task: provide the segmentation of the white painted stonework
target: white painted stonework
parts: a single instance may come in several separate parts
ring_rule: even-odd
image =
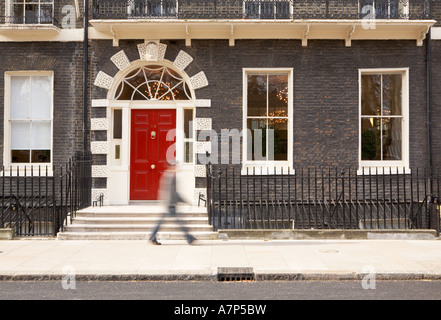
[[[130,67],[130,61],[124,51],[125,50],[121,50],[121,51],[117,53],[111,57],[111,60],[119,70],[123,70],[126,68]]]
[[[178,53],[178,54],[174,62],[174,65],[179,69],[183,71],[193,60],[193,59],[189,54],[182,50]]]
[[[196,118],[195,121],[195,130],[211,130],[212,128],[212,119],[210,118]]]
[[[194,173],[195,177],[206,177],[206,166],[204,165],[195,165],[194,168]]]
[[[92,154],[108,154],[109,152],[109,142],[105,141],[106,142],[100,141],[93,141],[95,142],[91,142],[91,150]]]
[[[112,77],[105,73],[101,71],[99,71],[99,72],[94,83],[95,86],[105,89],[109,90],[112,86],[114,81],[113,77]]]
[[[208,86],[208,81],[204,72],[202,71],[198,73],[190,78],[190,82],[194,90],[195,90]]]
[[[107,99],[92,99],[92,107],[107,107],[107,113],[106,118],[97,118],[91,119],[91,130],[107,131],[108,141],[97,141],[91,142],[91,150],[93,154],[102,154],[107,155],[107,165],[93,165],[91,175],[95,178],[107,178],[107,189],[93,189],[92,196],[94,202],[103,193],[105,204],[126,205],[130,203],[130,137],[131,109],[176,109],[176,128],[178,133],[176,137],[176,156],[179,161],[183,162],[183,136],[178,132],[183,131],[184,109],[190,108],[194,110],[195,130],[211,130],[213,121],[209,118],[196,118],[196,107],[211,107],[211,99],[195,99],[194,91],[209,85],[205,73],[201,71],[190,78],[184,71],[194,60],[189,54],[182,50],[177,55],[174,61],[164,60],[166,52],[167,45],[161,44],[159,40],[146,40],[137,46],[140,59],[135,61],[130,61],[125,52],[121,50],[112,56],[111,60],[119,70],[118,74],[111,76],[100,70],[95,81],[95,85],[108,90]],[[167,101],[123,101],[113,99],[116,89],[127,74],[136,67],[141,67],[148,62],[165,66],[181,73],[183,78],[189,86],[193,100]],[[206,196],[206,188],[195,188],[195,177],[206,177],[206,170],[205,165],[181,164],[178,171],[177,180],[177,189],[188,203],[198,204],[199,194]],[[122,138],[116,140],[112,138],[112,109],[122,109]],[[211,152],[211,141],[198,142],[194,140],[194,159],[197,153]],[[115,158],[115,145],[120,147],[120,159]]]
[[[211,141],[196,141],[195,148],[195,152],[200,154],[204,154],[207,152],[211,153]]]
[[[109,169],[107,165],[93,165],[92,168],[92,177],[95,178],[107,178],[109,175]]]
[[[91,129],[92,131],[103,130],[108,130],[109,128],[109,119],[107,118],[94,118],[92,119],[91,120]]]

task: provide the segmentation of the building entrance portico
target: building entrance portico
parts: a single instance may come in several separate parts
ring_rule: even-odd
[[[183,192],[182,196],[190,203],[195,203],[195,157],[196,147],[194,122],[196,102],[194,90],[208,85],[203,71],[191,78],[183,71],[193,59],[183,51],[179,53],[174,62],[164,59],[165,46],[157,42],[146,42],[138,47],[141,59],[131,62],[122,50],[110,59],[120,70],[113,78],[103,72],[99,72],[95,82],[96,86],[107,89],[107,99],[92,101],[93,107],[105,107],[107,122],[103,127],[101,119],[92,119],[92,130],[106,129],[108,142],[96,141],[91,144],[92,153],[106,154],[106,165],[93,165],[95,177],[106,177],[106,189],[92,189],[92,199],[99,194],[104,194],[104,205],[125,205],[141,201],[158,200],[159,183],[161,175],[168,161],[176,162],[179,170],[177,176],[177,188]],[[155,45],[160,47],[153,51]],[[104,144],[103,151],[99,150]]]

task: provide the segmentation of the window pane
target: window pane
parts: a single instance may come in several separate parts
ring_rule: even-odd
[[[259,2],[255,1],[249,1],[245,2],[245,14],[247,18],[258,18],[259,16]]]
[[[184,130],[185,138],[193,139],[193,110],[191,109],[184,109]]]
[[[192,163],[193,161],[193,142],[185,142],[184,149],[184,163]]]
[[[52,5],[41,5],[40,10],[40,23],[52,23]]]
[[[147,9],[147,13],[148,15],[157,16],[161,15],[161,1],[159,0],[147,0],[147,4],[146,5]]]
[[[51,119],[51,98],[52,90],[51,81],[51,77],[47,76],[36,76],[31,78],[31,84],[32,87],[31,92],[31,113],[32,119]]]
[[[24,16],[24,5],[22,4],[14,4],[13,9],[13,16],[11,20],[11,23],[18,24],[20,24],[24,22],[23,20]]]
[[[122,139],[122,110],[120,109],[116,109],[114,110],[113,127],[113,139]]]
[[[163,0],[163,14],[166,15],[175,15],[176,13],[176,0]]]
[[[380,119],[371,117],[373,118],[362,118],[362,124],[361,133],[362,135],[361,140],[362,148],[361,152],[362,152],[361,156],[362,160],[381,160],[381,146],[380,142],[381,138]]]
[[[388,17],[388,10],[389,8],[388,1],[375,0],[375,18],[378,19],[387,19]]]
[[[274,3],[269,1],[264,1],[266,2],[261,2],[261,13],[260,18],[265,19],[274,19]]]
[[[267,120],[255,119],[247,119],[247,127],[248,131],[251,136],[248,136],[247,155],[247,160],[266,160],[266,141],[267,131],[266,126]]]
[[[34,150],[47,150],[51,148],[51,123],[48,121],[33,121],[32,124],[32,134],[31,149]]]
[[[269,85],[268,94],[269,116],[284,117],[288,117],[288,77],[287,73],[282,75],[268,75],[268,87]]]
[[[32,158],[32,163],[49,163],[50,161],[50,150],[32,150],[31,154]]]
[[[383,115],[387,116],[390,115],[402,115],[401,101],[402,102],[402,74],[383,74]]]
[[[30,151],[28,150],[11,150],[11,162],[14,163],[29,163],[30,161]]]
[[[362,107],[362,115],[381,115],[381,75],[362,75],[362,95],[361,99]]]
[[[25,23],[30,24],[36,24],[39,22],[38,17],[38,4],[29,4],[25,5]]]
[[[11,77],[11,82],[10,105],[10,119],[28,119],[30,114],[30,100],[31,82],[30,77],[13,76],[15,77]]]
[[[286,1],[278,1],[280,2],[276,2],[276,18],[279,19],[286,19],[290,18],[290,2]]]
[[[383,121],[383,160],[402,160],[402,118],[384,118]]]
[[[28,122],[17,122],[13,121],[15,122],[11,122],[11,149],[16,150],[29,150],[30,148],[30,123]]]
[[[274,160],[279,161],[287,161],[288,159],[288,119],[269,119],[269,128],[274,129],[273,134],[273,142],[269,139],[268,144],[270,151],[273,145],[274,155]]]
[[[265,116],[267,111],[267,75],[248,75],[247,102],[248,100],[248,116]]]

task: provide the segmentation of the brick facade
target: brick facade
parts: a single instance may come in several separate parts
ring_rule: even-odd
[[[212,118],[213,129],[220,134],[221,129],[242,129],[242,68],[294,68],[293,101],[294,122],[293,147],[294,167],[343,166],[358,167],[359,103],[358,70],[362,68],[409,68],[410,104],[410,163],[412,167],[426,165],[427,148],[426,143],[426,47],[417,47],[414,41],[353,41],[352,47],[347,48],[343,41],[309,41],[307,47],[302,47],[300,41],[276,40],[262,40],[236,41],[235,47],[230,47],[227,42],[222,40],[202,41],[192,40],[192,47],[185,47],[184,41],[163,41],[167,46],[166,59],[173,61],[180,49],[193,56],[194,61],[186,71],[190,77],[203,69],[208,79],[210,85],[196,92],[197,99],[211,99],[211,108],[197,108],[197,117]],[[94,48],[91,74],[92,80],[99,70],[113,76],[118,71],[110,60],[110,56],[123,49],[131,61],[139,59],[135,41],[121,41],[119,47],[112,47],[111,41],[97,41],[92,47]],[[106,97],[106,91],[99,88],[92,88],[93,99],[102,99]]]
[[[82,81],[83,77],[82,70],[82,43],[45,43],[0,43],[0,50],[2,54],[2,62],[0,66],[0,130],[1,134],[0,143],[0,164],[3,164],[4,101],[5,72],[12,71],[53,71],[54,75],[53,102],[54,109],[53,120],[53,164],[57,166],[66,163],[70,156],[77,150],[83,150],[83,96]]]

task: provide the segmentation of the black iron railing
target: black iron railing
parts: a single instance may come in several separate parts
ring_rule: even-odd
[[[93,19],[135,19],[139,18],[150,19],[404,19],[419,20],[432,18],[432,0],[427,0],[93,0]]]
[[[439,232],[440,228],[438,198],[440,191],[440,180],[438,175],[429,179],[427,170],[415,168],[409,173],[403,173],[402,169],[390,168],[381,173],[375,170],[359,172],[349,169],[344,170],[332,169],[307,169],[285,170],[274,168],[270,174],[261,174],[261,168],[249,169],[245,171],[239,166],[209,166],[207,168],[207,204],[210,222],[215,229],[382,229],[435,229]],[[271,169],[263,168],[263,173]]]
[[[0,228],[13,228],[17,236],[55,236],[78,210],[91,205],[91,156],[87,153],[77,153],[67,164],[56,168],[52,173],[49,167],[42,166],[30,168],[16,166],[3,167],[0,177],[1,205],[0,216]]]

